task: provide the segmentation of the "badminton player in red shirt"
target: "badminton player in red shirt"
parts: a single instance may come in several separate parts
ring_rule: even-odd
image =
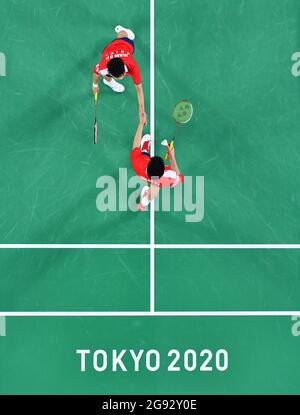
[[[133,56],[135,47],[134,41],[135,35],[132,30],[123,27],[119,25],[115,27],[115,31],[117,34],[117,38],[113,41],[103,50],[100,63],[95,66],[93,72],[93,91],[94,95],[99,92],[99,86],[98,84],[100,76],[104,77],[103,83],[109,87],[115,92],[120,93],[124,92],[125,88],[121,83],[117,82],[117,80],[121,80],[126,76],[131,76],[136,88],[139,107],[139,116],[147,119],[147,115],[145,112],[144,97],[142,84],[142,80],[139,67]]]
[[[130,155],[133,171],[143,180],[149,183],[151,186],[144,186],[141,193],[140,202],[137,209],[142,211],[146,209],[150,202],[156,198],[161,187],[165,186],[174,187],[184,181],[184,177],[180,172],[175,157],[174,148],[168,147],[170,166],[165,165],[164,160],[158,156],[151,157],[150,153],[151,137],[148,133],[142,137],[143,128],[146,123],[146,116],[140,118],[140,120],[134,139],[132,150]]]

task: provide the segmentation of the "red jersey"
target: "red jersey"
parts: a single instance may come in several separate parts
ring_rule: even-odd
[[[134,50],[133,46],[127,42],[121,39],[117,39],[109,44],[104,50],[101,57],[100,63],[94,67],[94,73],[100,75],[105,76],[109,74],[107,67],[108,62],[112,59],[117,57],[122,59],[124,63],[125,67],[125,72],[126,76],[132,76],[134,84],[139,85],[142,81],[139,67],[137,63],[134,59],[132,55]]]
[[[136,148],[132,150],[130,156],[131,160],[133,169],[135,172],[141,179],[146,181],[151,184],[161,187],[167,186],[174,187],[184,181],[184,177],[181,173],[179,175],[168,166],[165,165],[164,175],[160,178],[156,180],[152,180],[148,177],[147,172],[147,167],[151,157],[142,154],[142,150],[140,148]]]

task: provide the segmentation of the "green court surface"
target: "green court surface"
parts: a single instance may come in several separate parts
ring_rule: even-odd
[[[149,250],[119,250],[115,249],[107,250],[43,250],[11,250],[7,251],[2,249],[0,253],[0,268],[5,271],[1,273],[0,298],[1,310],[20,311],[131,311],[139,310],[146,312],[149,308]]]
[[[156,309],[162,311],[172,310],[177,311],[240,311],[245,310],[261,311],[298,310],[300,302],[299,290],[300,278],[299,272],[300,254],[298,250],[233,250],[177,250],[159,250],[156,254]]]
[[[157,153],[164,154],[158,143],[174,131],[170,115],[173,104],[184,97],[194,104],[194,119],[180,130],[176,146],[179,165],[185,175],[205,177],[205,213],[203,221],[193,224],[184,222],[184,213],[156,213],[156,241],[160,243],[297,243],[299,239],[297,223],[299,204],[299,161],[300,147],[298,136],[300,113],[298,98],[300,88],[298,80],[291,75],[291,55],[299,49],[299,3],[295,0],[284,1],[190,0],[180,3],[157,0],[155,16],[155,102],[156,141]],[[0,78],[1,98],[0,108],[1,152],[1,209],[0,238],[3,243],[118,243],[123,242],[144,243],[149,241],[148,215],[131,212],[100,213],[95,207],[97,178],[102,175],[118,176],[118,167],[129,167],[129,152],[137,122],[137,111],[134,87],[129,79],[125,81],[127,92],[118,96],[102,87],[99,112],[101,141],[97,146],[92,146],[93,105],[90,92],[92,67],[98,60],[101,50],[112,39],[114,23],[124,20],[134,27],[137,35],[135,56],[142,70],[147,109],[149,114],[149,49],[150,45],[149,0],[107,2],[95,0],[87,2],[54,0],[50,3],[39,0],[9,2],[1,0],[1,47],[7,56],[7,76]]]
[[[267,249],[185,249],[184,244],[299,244],[300,126],[300,80],[291,74],[292,55],[300,49],[300,2],[296,0],[155,0],[155,42],[150,41],[150,0],[65,0],[0,0],[0,52],[6,56],[6,75],[0,79],[0,312],[149,312],[153,298],[156,311],[241,311],[299,311],[299,250]],[[291,317],[149,317],[8,317],[6,337],[0,337],[0,393],[299,393],[299,339],[291,335]],[[164,156],[161,140],[171,138],[175,126],[171,116],[173,105],[182,98],[193,102],[194,114],[190,123],[181,127],[175,145],[177,161],[184,176],[204,176],[204,218],[198,222],[186,222],[186,212],[156,212],[150,221],[150,212],[98,212],[96,180],[101,176],[119,177],[119,168],[128,168],[128,177],[133,177],[129,156],[138,120],[136,93],[131,79],[124,79],[125,93],[117,95],[101,84],[99,108],[99,144],[93,145],[94,108],[91,90],[93,66],[98,63],[102,49],[114,38],[114,28],[116,24],[132,27],[136,34],[135,57],[141,68],[147,113],[154,126],[156,154]],[[100,348],[158,348],[162,353],[173,347],[180,349],[226,348],[230,356],[230,369],[223,373],[147,373],[80,373],[76,348]],[[5,244],[111,244],[110,249],[6,249]],[[144,244],[143,249],[118,249],[114,244]],[[182,244],[180,249],[160,249],[155,244]],[[154,114],[150,110],[151,85],[155,91]],[[151,45],[154,49],[154,63],[150,58]]]
[[[70,250],[49,249],[37,250],[2,250],[0,252],[0,266],[2,270],[0,284],[0,297],[1,311],[96,311],[149,311],[150,281],[150,255],[148,249]],[[300,253],[296,250],[187,250],[164,250],[156,251],[155,260],[155,311],[282,311],[299,309],[299,267]]]
[[[1,96],[0,109],[1,152],[0,203],[1,214],[0,233],[0,243],[146,243],[149,239],[148,215],[138,215],[134,212],[99,212],[96,208],[96,198],[99,192],[95,185],[99,176],[109,175],[117,179],[120,167],[129,167],[129,155],[138,119],[136,93],[130,78],[124,81],[127,89],[126,94],[118,95],[102,85],[98,117],[101,140],[97,146],[93,145],[94,111],[92,93],[92,71],[106,45],[115,38],[114,26],[120,22],[126,21],[134,27],[137,34],[135,56],[142,70],[146,104],[149,110],[149,39],[150,35],[149,0],[139,0],[127,2],[119,1],[112,4],[102,1],[69,1],[54,0],[48,3],[42,0],[20,1],[13,2],[0,0],[1,11],[0,22],[1,27],[0,44],[7,57],[7,76],[0,79]],[[129,176],[134,174],[130,169]]]
[[[266,0],[189,0],[182,2],[156,1],[156,17],[156,139],[168,135],[170,130],[169,112],[175,102],[185,97],[194,104],[194,119],[180,131],[176,145],[178,163],[185,175],[205,176],[205,216],[202,222],[190,224],[184,221],[185,212],[172,214],[161,212],[156,215],[156,241],[160,243],[299,243],[299,166],[300,144],[299,140],[300,114],[299,98],[300,88],[299,80],[291,75],[291,55],[300,48],[299,35],[300,6],[297,0],[280,1]]]

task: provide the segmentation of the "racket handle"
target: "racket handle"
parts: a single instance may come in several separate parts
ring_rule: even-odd
[[[173,149],[174,145],[174,141],[173,139],[169,145],[169,149]],[[165,160],[168,160],[169,159],[169,155],[168,150],[165,157]]]
[[[97,103],[98,99],[98,93],[97,91],[94,95],[95,103]]]

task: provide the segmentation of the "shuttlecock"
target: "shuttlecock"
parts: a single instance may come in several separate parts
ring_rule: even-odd
[[[168,143],[166,139],[162,141],[161,144],[163,146],[167,147],[168,145]]]

